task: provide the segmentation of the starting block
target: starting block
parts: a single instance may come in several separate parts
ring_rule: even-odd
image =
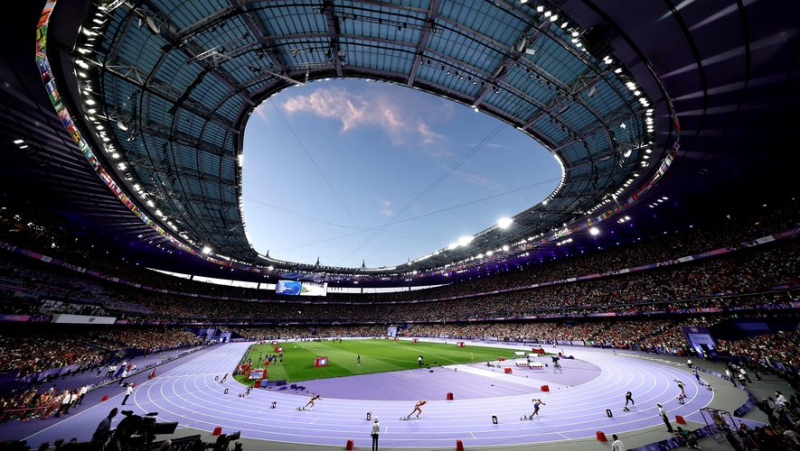
[[[628,407],[624,407],[623,410],[623,411],[628,412],[630,412],[630,409]]]
[[[275,401],[274,400],[271,404],[271,408],[274,409],[276,408],[277,402]]]
[[[229,389],[227,388],[226,387],[223,394],[228,394]]]
[[[496,425],[497,423],[498,425],[498,419],[496,415],[492,415],[492,423]]]
[[[303,407],[297,407],[296,410],[299,411],[303,411],[306,409]]]

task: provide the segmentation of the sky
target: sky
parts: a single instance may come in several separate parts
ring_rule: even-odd
[[[460,104],[424,92],[387,83],[340,79],[314,82],[284,90],[263,102],[252,114],[245,129],[243,172],[244,217],[251,243],[258,252],[277,259],[312,264],[319,258],[321,265],[359,267],[365,262],[368,267],[395,266],[443,248],[467,235],[473,235],[540,202],[555,189],[560,178],[560,168],[553,156],[536,141],[505,123]]]

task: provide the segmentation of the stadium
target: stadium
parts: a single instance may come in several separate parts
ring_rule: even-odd
[[[792,146],[800,140],[800,3],[774,0],[400,0],[28,0],[14,3],[2,19],[0,217],[0,450],[282,450],[369,449],[544,450],[800,450],[800,270],[800,212]]]

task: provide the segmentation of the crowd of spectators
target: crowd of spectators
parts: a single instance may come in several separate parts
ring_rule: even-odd
[[[754,370],[777,374],[789,381],[795,390],[800,391],[800,331],[780,331],[776,333],[767,333],[737,341],[719,341],[718,350],[729,353],[731,356],[741,358],[747,366]]]
[[[109,354],[104,350],[88,346],[81,338],[72,336],[31,334],[22,335],[9,335],[1,334],[0,339],[0,373],[16,369],[22,375],[70,365],[76,365],[82,368],[87,368],[98,364]]]
[[[193,333],[176,328],[168,329],[124,329],[119,328],[112,330],[95,330],[81,331],[73,330],[54,333],[0,334],[0,373],[8,371],[17,371],[21,377],[27,374],[73,365],[73,372],[85,371],[99,366],[111,356],[117,355],[120,350],[131,349],[150,353],[203,344],[203,340]]]
[[[300,299],[293,302],[278,302],[274,299],[246,299],[230,300],[178,295],[146,290],[77,274],[23,257],[1,255],[0,262],[6,270],[1,288],[0,313],[43,313],[47,302],[75,309],[90,309],[95,314],[107,314],[134,322],[190,320],[238,322],[243,320],[290,321],[390,321],[399,318],[414,321],[447,321],[475,318],[577,317],[600,313],[639,315],[690,307],[711,307],[732,309],[763,304],[788,304],[794,300],[795,291],[785,288],[798,286],[800,241],[791,239],[786,241],[683,264],[575,282],[441,301],[405,303],[343,304],[332,302],[320,303],[312,299]],[[119,311],[118,304],[133,306]],[[157,275],[166,281],[172,277]]]
[[[537,262],[515,267],[500,264],[494,269],[470,271],[452,276],[452,285],[426,290],[373,294],[329,294],[327,302],[367,303],[420,301],[461,296],[473,296],[478,293],[511,288],[590,274],[604,274],[618,270],[647,264],[674,261],[678,258],[714,249],[734,246],[773,233],[797,227],[800,223],[796,201],[790,201],[780,207],[760,210],[743,216],[720,218],[697,227],[663,235],[657,234],[645,240],[584,254],[564,248],[554,251],[541,252]],[[108,252],[87,245],[51,226],[42,226],[46,221],[32,222],[29,217],[2,211],[0,215],[0,239],[63,259],[75,265],[81,265],[111,276],[121,277],[137,283],[194,295],[204,295],[234,299],[293,300],[260,290],[216,285],[166,276],[145,270],[128,261],[111,258]]]
[[[242,338],[259,341],[264,340],[295,339],[321,339],[351,337],[378,337],[385,336],[387,332],[386,326],[378,325],[327,326],[304,327],[292,326],[270,327],[237,327],[229,329]]]

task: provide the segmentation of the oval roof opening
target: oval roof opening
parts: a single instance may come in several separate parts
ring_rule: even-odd
[[[398,265],[454,243],[461,237],[479,232],[544,200],[557,186],[562,175],[558,162],[540,143],[516,129],[474,109],[440,97],[393,84],[340,79],[292,87],[266,100],[252,113],[245,131],[242,183],[245,218],[250,242],[259,253],[283,260],[314,264],[318,260],[324,265],[359,267],[364,262],[370,267]]]

